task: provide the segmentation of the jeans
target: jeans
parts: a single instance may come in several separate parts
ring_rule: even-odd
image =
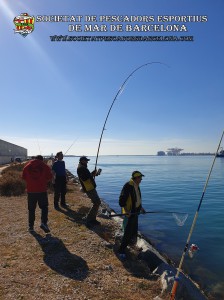
[[[66,177],[64,176],[56,176],[54,187],[54,206],[56,206],[57,207],[59,203],[59,199],[61,198],[61,202],[60,200],[61,205],[65,205],[66,186]]]
[[[89,198],[90,198],[92,203],[93,203],[92,207],[89,211],[86,218],[87,222],[89,221],[96,220],[97,213],[100,205],[101,203],[101,201],[98,195],[96,190],[95,189],[87,192],[86,193]]]
[[[32,227],[34,226],[35,217],[35,213],[37,202],[38,204],[38,205],[41,210],[41,222],[45,224],[47,224],[48,218],[48,199],[47,192],[44,192],[40,193],[28,193],[28,209],[29,213],[28,218],[29,226]]]
[[[124,229],[124,235],[123,235],[119,251],[120,253],[124,253],[125,250],[127,246],[133,242],[135,242],[137,241],[138,225],[138,214],[133,214],[135,215],[132,215],[128,218],[126,217],[125,221],[127,221],[126,225]]]

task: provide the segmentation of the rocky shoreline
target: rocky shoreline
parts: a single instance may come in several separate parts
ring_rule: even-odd
[[[174,266],[169,258],[162,255],[155,249],[150,241],[144,235],[139,232],[136,247],[141,250],[138,254],[138,258],[146,263],[150,270],[152,276],[159,278],[161,285],[162,290],[161,295],[166,292],[166,294],[171,292],[174,280],[177,270]],[[179,279],[178,290],[176,295],[176,299],[197,300],[204,300],[208,299],[204,293],[200,289],[197,283],[191,280],[191,278],[183,273],[180,273]],[[115,213],[104,200],[101,199],[102,202],[101,207],[101,216],[107,217],[111,214],[115,214]],[[119,224],[120,230],[116,232],[115,239],[115,244],[119,243],[122,235],[121,226],[122,222],[122,218],[118,217],[112,218]],[[69,178],[75,183],[79,185],[79,181],[77,177],[67,170]],[[157,299],[163,299],[158,297]]]
[[[0,299],[13,300],[34,300],[38,299],[59,300],[144,300],[169,300],[174,276],[176,272],[175,268],[171,265],[169,259],[161,255],[140,232],[139,232],[137,247],[128,247],[127,260],[123,262],[119,260],[117,253],[121,235],[121,217],[109,218],[107,212],[114,213],[104,200],[97,218],[102,224],[91,229],[87,228],[82,219],[89,209],[91,204],[87,196],[80,191],[80,184],[74,175],[67,171],[69,179],[66,200],[68,207],[55,210],[53,204],[53,193],[49,191],[49,226],[51,230],[51,234],[45,234],[40,228],[40,211],[37,206],[36,219],[34,227],[35,233],[29,233],[27,223],[27,198],[25,194],[21,196],[0,197],[0,223],[1,229],[0,236],[1,250],[0,273]],[[188,278],[182,274],[176,299],[191,300],[202,300],[207,299],[196,285]]]

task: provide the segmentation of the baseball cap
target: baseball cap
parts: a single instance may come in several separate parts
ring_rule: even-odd
[[[145,176],[139,171],[134,171],[132,174],[132,178],[140,177]]]
[[[89,159],[85,156],[81,156],[79,160],[79,161],[86,160],[84,161],[89,161],[91,159]]]

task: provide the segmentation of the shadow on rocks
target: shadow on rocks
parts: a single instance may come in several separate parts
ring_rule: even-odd
[[[56,237],[54,237],[49,234],[44,237],[34,231],[32,234],[37,241],[40,245],[44,254],[44,258],[43,259],[46,265],[59,274],[72,279],[81,281],[85,279],[88,275],[89,268],[85,260],[77,255],[70,253],[61,240]]]
[[[157,280],[159,276],[153,272],[162,262],[159,258],[152,253],[147,251],[147,254],[142,252],[140,248],[139,250],[135,245],[129,246],[126,250],[126,258],[124,259],[120,259],[119,254],[119,249],[122,237],[122,236],[121,232],[118,232],[115,238],[115,242],[114,247],[113,249],[115,254],[122,263],[125,269],[134,276],[138,278],[144,278],[150,280]]]
[[[101,243],[105,248],[112,249],[114,245],[113,242],[111,242],[114,238],[114,233],[113,229],[110,225],[104,224],[101,223],[100,225],[92,226],[87,226],[88,229],[98,235],[101,239]]]

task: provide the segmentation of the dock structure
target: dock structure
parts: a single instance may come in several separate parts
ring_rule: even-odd
[[[176,156],[181,154],[179,153],[185,149],[183,149],[179,148],[175,147],[176,148],[168,148],[167,151],[167,155],[170,156]]]
[[[11,143],[0,139],[0,164],[7,164],[11,162],[18,161],[22,161],[27,159],[27,149],[25,148]]]

